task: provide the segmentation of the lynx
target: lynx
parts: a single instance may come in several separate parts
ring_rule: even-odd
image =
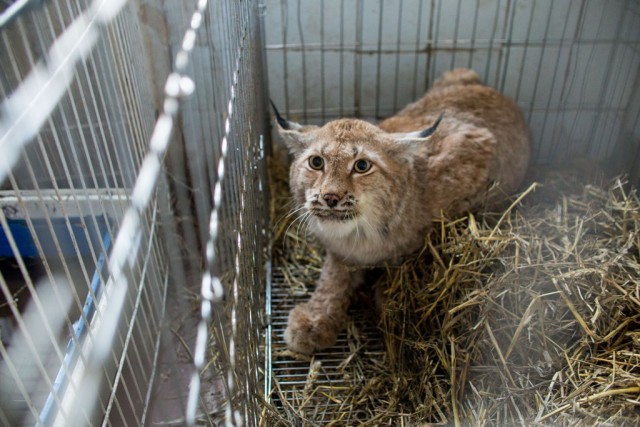
[[[474,70],[456,69],[444,74],[423,97],[377,125],[356,119],[339,119],[320,126],[304,126],[284,119],[274,107],[278,130],[292,155],[290,185],[294,200],[308,224],[308,229],[326,249],[326,256],[316,288],[308,302],[297,305],[290,313],[284,339],[291,350],[307,354],[332,346],[346,322],[347,310],[354,292],[363,280],[362,269],[400,258],[421,248],[435,218],[460,216],[516,191],[524,177],[530,154],[529,133],[521,112],[513,101],[482,83]]]

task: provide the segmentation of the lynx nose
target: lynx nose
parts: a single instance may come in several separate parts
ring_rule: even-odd
[[[339,202],[340,199],[338,195],[329,193],[324,195],[323,194],[323,198],[326,203],[328,207],[332,208],[336,207]]]

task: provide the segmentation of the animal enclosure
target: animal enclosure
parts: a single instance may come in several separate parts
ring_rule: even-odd
[[[420,423],[570,423],[569,414],[586,420],[636,422],[628,414],[638,410],[638,222],[640,207],[631,189],[640,185],[640,6],[632,0],[562,2],[510,0],[324,0],[162,1],[55,0],[6,2],[0,6],[0,294],[0,425],[335,425]],[[525,114],[533,142],[532,168],[579,173],[546,181],[536,197],[532,188],[508,212],[444,224],[428,250],[433,271],[419,263],[408,269],[376,272],[369,282],[386,281],[405,298],[392,299],[382,317],[358,303],[336,346],[310,359],[286,351],[282,338],[289,309],[307,297],[318,275],[319,250],[287,220],[286,163],[270,130],[269,97],[289,120],[316,124],[344,116],[379,121],[421,96],[443,72],[456,67],[474,68],[485,83],[513,98]],[[384,376],[407,360],[391,348],[423,357],[406,365],[421,375],[417,395],[397,392],[416,385],[403,377]],[[402,317],[413,299],[433,308],[433,320]],[[526,343],[545,349],[541,364],[527,370]],[[611,185],[584,187],[597,170],[604,176],[626,175]],[[495,389],[471,376],[483,367],[501,377]],[[415,326],[410,345],[395,338],[395,328],[402,323]],[[593,400],[617,409],[602,420],[588,411]],[[599,363],[591,393],[578,381]],[[460,342],[474,343],[481,355],[465,354]],[[458,336],[448,312],[467,329]],[[442,277],[457,279],[445,287],[436,286]],[[601,276],[597,293],[588,283]],[[531,321],[536,313],[549,327]],[[486,286],[484,300],[473,293]],[[428,293],[416,294],[418,282]],[[529,184],[543,176],[532,173]]]
[[[257,3],[217,2],[119,2],[89,1],[16,2],[3,8],[1,79],[3,102],[0,130],[3,158],[0,162],[2,246],[2,370],[0,416],[1,425],[100,425],[193,424],[197,418],[211,419],[227,400],[231,417],[255,418],[258,411],[253,393],[258,383],[257,360],[263,312],[267,226],[264,126],[261,29]],[[201,286],[211,291],[201,310],[195,308]],[[224,389],[234,396],[233,402],[225,398]]]

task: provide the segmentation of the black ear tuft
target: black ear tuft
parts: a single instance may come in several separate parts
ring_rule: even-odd
[[[435,131],[439,125],[443,118],[444,114],[445,113],[441,113],[437,120],[435,122],[432,126],[424,130],[419,134],[419,138],[425,138],[432,135]]]
[[[270,102],[272,107],[278,123],[281,128],[285,130],[290,130],[291,126],[289,122],[281,116],[276,107],[273,101],[270,98]]]

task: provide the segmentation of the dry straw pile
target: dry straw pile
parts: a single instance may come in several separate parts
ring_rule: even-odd
[[[374,316],[378,333],[363,339],[352,320],[348,328],[352,351],[341,365],[341,390],[330,399],[339,402],[335,414],[322,413],[322,420],[333,420],[335,425],[416,425],[427,424],[468,425],[592,425],[640,425],[640,200],[620,178],[602,185],[585,185],[564,176],[545,175],[504,211],[437,223],[421,254],[406,260],[401,266],[383,266],[374,286],[380,286],[386,298],[380,313]],[[274,250],[277,264],[307,270],[311,281],[320,267],[316,247],[305,240],[305,230],[289,224],[294,218],[278,222]],[[278,375],[263,423],[271,425],[318,425],[318,417],[293,405],[278,405]],[[311,358],[307,384],[299,389],[299,404],[307,407],[328,394],[326,387],[314,387],[320,365]],[[276,219],[287,214],[281,199],[287,197],[286,172],[274,173]],[[373,357],[367,348],[383,342],[384,351]]]

